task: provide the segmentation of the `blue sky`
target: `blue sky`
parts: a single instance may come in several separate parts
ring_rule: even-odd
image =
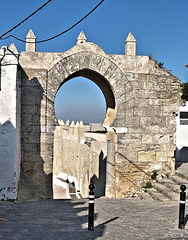
[[[100,46],[106,53],[113,54],[124,54],[124,42],[129,32],[132,32],[137,41],[137,55],[150,55],[159,62],[164,62],[164,67],[169,70],[180,79],[182,83],[188,81],[188,68],[184,68],[188,61],[188,0],[105,0],[97,10],[80,24],[67,33],[56,39],[45,43],[37,44],[37,51],[56,52],[65,52],[76,44],[76,40],[81,30],[83,30],[89,42],[93,42]],[[38,40],[43,40],[64,31],[89,12],[101,0],[55,0],[46,8],[24,25],[21,29],[19,28],[11,33],[18,37],[24,39],[30,28],[32,28]],[[83,121],[96,122],[100,122],[104,119],[105,109],[105,102],[100,90],[91,81],[83,79],[77,79],[77,83],[74,79],[62,87],[62,93],[58,93],[55,104],[56,106],[56,115],[64,118],[68,108],[68,104],[73,104],[75,108],[71,107],[71,112],[76,113],[69,118],[76,121],[80,116],[78,117],[77,109],[83,106]],[[0,35],[8,30],[26,17],[48,0],[0,0],[1,6],[1,14]],[[20,52],[25,50],[25,44],[11,38],[4,41],[0,41],[0,46],[10,45],[13,41]],[[87,104],[82,104],[83,92],[85,88],[87,90],[84,94],[86,97]],[[68,101],[60,95],[71,97]],[[91,94],[94,94],[95,98],[87,99]],[[88,92],[88,85],[92,93],[86,95]],[[101,99],[97,103],[93,99]],[[75,98],[78,105],[75,107]],[[66,87],[66,95],[63,88]]]
[[[61,88],[59,92],[57,93],[55,101],[56,105],[56,114],[61,118],[65,119],[70,119],[76,121],[84,121],[84,123],[96,122],[99,123],[105,118],[106,106],[105,99],[103,94],[100,89],[96,84],[89,80],[81,77],[76,78],[72,79],[64,84]],[[79,97],[79,102],[78,100]],[[91,108],[92,105],[92,110]]]

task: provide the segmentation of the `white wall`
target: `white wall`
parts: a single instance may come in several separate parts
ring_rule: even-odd
[[[179,113],[177,117],[176,118],[177,129],[176,130],[176,161],[179,162],[188,162],[188,125],[180,125],[180,112],[188,112],[188,101],[186,101],[186,105],[184,106],[179,107]],[[185,119],[184,119],[185,121],[187,120]],[[188,118],[187,121],[188,123]]]
[[[0,73],[0,82],[1,86],[0,95],[0,155],[0,199],[6,200],[11,199],[17,199],[17,189],[20,173],[21,152],[20,141],[20,111],[21,105],[20,94],[21,96],[20,78],[18,72],[18,52],[14,44],[11,44],[10,47],[2,47],[0,50],[0,65],[1,69]]]

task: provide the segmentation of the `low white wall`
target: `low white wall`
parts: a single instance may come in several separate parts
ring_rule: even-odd
[[[84,131],[87,132],[94,132],[101,131],[105,131],[105,129],[102,125],[101,123],[91,123],[88,125],[84,125]]]
[[[88,138],[92,138],[96,140],[96,141],[105,142],[106,142],[106,134],[100,133],[85,132],[84,135],[85,139]]]
[[[95,138],[99,137],[98,141],[89,141],[89,144],[83,144],[82,139],[86,133],[83,136],[84,130],[82,125],[80,131],[77,124],[73,128],[73,124],[69,125],[61,125],[57,127],[54,133],[54,151],[53,168],[54,184],[58,185],[56,179],[61,177],[63,172],[67,176],[72,176],[75,180],[76,189],[79,189],[81,194],[84,198],[88,197],[89,189],[88,187],[91,182],[95,184],[95,196],[105,196],[106,170],[107,144],[105,134],[95,134]],[[88,137],[92,139],[92,133],[88,133]],[[78,132],[81,133],[78,136]],[[65,127],[67,129],[65,132]],[[66,180],[66,177],[63,178]],[[101,137],[103,140],[102,142]]]
[[[101,123],[91,123],[90,126],[90,130],[91,132],[100,131],[105,131],[105,129],[102,125]]]

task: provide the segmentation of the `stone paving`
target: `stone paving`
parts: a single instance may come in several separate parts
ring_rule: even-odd
[[[178,229],[178,220],[179,202],[170,202],[148,201],[137,199],[109,199],[102,198],[96,199],[95,206],[95,231],[87,231],[88,207],[88,200],[84,199],[80,200],[58,200],[32,201],[21,201],[13,203],[7,202],[0,202],[0,218],[8,220],[6,221],[0,220],[0,239],[4,239],[9,240],[13,239],[20,240],[24,239],[29,240],[44,240],[53,239],[57,240],[92,239],[106,239],[110,240],[123,239],[133,240],[140,239],[151,239],[149,240],[160,239],[170,240],[175,239],[188,239],[188,222],[183,230]],[[188,209],[186,209],[186,221],[188,221]]]

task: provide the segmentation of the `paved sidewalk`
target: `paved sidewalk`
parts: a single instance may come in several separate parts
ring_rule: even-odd
[[[95,208],[95,231],[88,231],[87,228],[88,200],[57,200],[35,201],[28,201],[12,203],[8,202],[0,202],[0,218],[6,219],[8,221],[0,221],[0,239],[39,240],[47,239],[55,240],[80,239],[85,240],[104,239],[113,240],[128,239],[126,240],[147,239],[151,240],[158,239],[173,240],[188,239],[188,222],[186,225],[185,230],[178,229],[178,218],[179,204],[175,202],[167,202],[147,201],[136,199],[96,199]],[[188,209],[186,209],[186,221],[188,221]]]

